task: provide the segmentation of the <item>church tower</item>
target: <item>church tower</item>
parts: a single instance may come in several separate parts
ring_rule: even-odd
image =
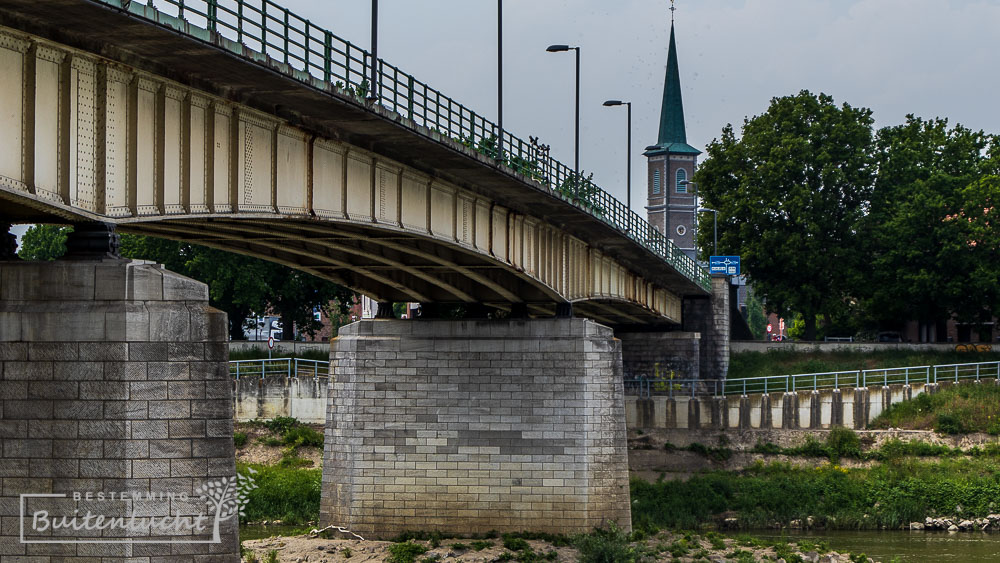
[[[657,143],[646,148],[644,154],[648,159],[648,219],[651,225],[667,237],[691,257],[695,257],[695,234],[697,199],[697,185],[689,183],[695,170],[700,151],[687,144],[673,22],[672,17],[665,81],[664,85]]]

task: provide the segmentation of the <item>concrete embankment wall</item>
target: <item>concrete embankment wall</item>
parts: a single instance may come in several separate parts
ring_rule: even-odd
[[[626,423],[628,428],[696,429],[821,429],[839,426],[861,430],[892,404],[898,403],[923,393],[933,393],[947,382],[932,384],[891,385],[849,389],[789,392],[720,397],[663,397],[641,398],[634,396],[626,396]],[[997,380],[989,379],[980,384],[997,385]]]
[[[249,377],[233,380],[234,392],[234,414],[236,422],[244,422],[255,419],[269,419],[281,416],[290,416],[309,424],[325,424],[328,377]]]

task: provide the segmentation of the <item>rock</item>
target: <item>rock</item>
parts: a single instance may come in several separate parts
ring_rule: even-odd
[[[819,560],[819,563],[837,563],[837,557],[833,555],[827,555],[821,556]]]
[[[958,532],[959,530],[958,526],[951,524],[947,529],[948,532]]]
[[[723,520],[724,527],[729,528],[738,528],[738,519],[734,517],[728,517]]]
[[[991,521],[995,521],[1000,520],[1000,514],[990,513],[986,518]]]
[[[972,529],[973,525],[974,525],[972,521],[968,520],[962,520],[958,525],[959,529],[963,530],[968,530]]]
[[[801,529],[802,527],[802,521],[799,519],[794,519],[789,522],[789,527],[793,529]]]
[[[924,530],[925,526],[925,525],[919,522],[911,522],[909,525],[909,529],[912,530]]]
[[[819,552],[811,551],[802,555],[803,559],[806,563],[818,563],[819,559]]]
[[[925,527],[930,528],[935,528],[936,526],[935,520],[930,517],[926,517],[924,523]]]
[[[808,516],[806,520],[806,525],[811,528],[814,524],[815,521],[813,517],[812,516]]]

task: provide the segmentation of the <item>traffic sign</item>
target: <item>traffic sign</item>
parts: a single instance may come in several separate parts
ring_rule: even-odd
[[[773,329],[772,324],[768,323],[766,327],[766,331],[769,333],[771,333]]]
[[[268,347],[269,349],[273,349],[274,347],[274,339],[273,335],[268,337]]]
[[[734,275],[739,276],[741,272],[740,256],[710,256],[709,267],[710,274]]]

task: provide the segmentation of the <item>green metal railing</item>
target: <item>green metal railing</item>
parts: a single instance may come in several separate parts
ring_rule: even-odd
[[[658,378],[630,377],[625,380],[625,393],[648,397],[654,395],[681,396],[711,395],[715,396],[763,394],[830,389],[855,388],[903,384],[951,382],[957,383],[963,380],[1000,379],[1000,361],[874,369],[759,377],[724,380],[675,380]]]
[[[710,288],[710,274],[640,216],[586,178],[576,178],[571,168],[548,156],[548,149],[535,142],[526,142],[504,130],[502,137],[496,124],[381,59],[374,62],[368,52],[278,5],[267,0],[94,0],[169,27],[200,40],[205,39],[190,32],[192,26],[207,31],[210,42],[226,48],[227,41],[243,45],[237,54],[250,61],[268,60],[286,65],[283,71],[286,75],[314,86],[317,80],[324,81],[326,90],[350,95],[362,103],[373,90],[369,81],[371,65],[377,64],[378,97],[377,103],[421,126],[464,144],[475,151],[500,161],[528,179],[550,190],[562,199],[581,208],[661,258],[684,276],[706,289]],[[499,152],[495,142],[499,138],[503,140]]]

